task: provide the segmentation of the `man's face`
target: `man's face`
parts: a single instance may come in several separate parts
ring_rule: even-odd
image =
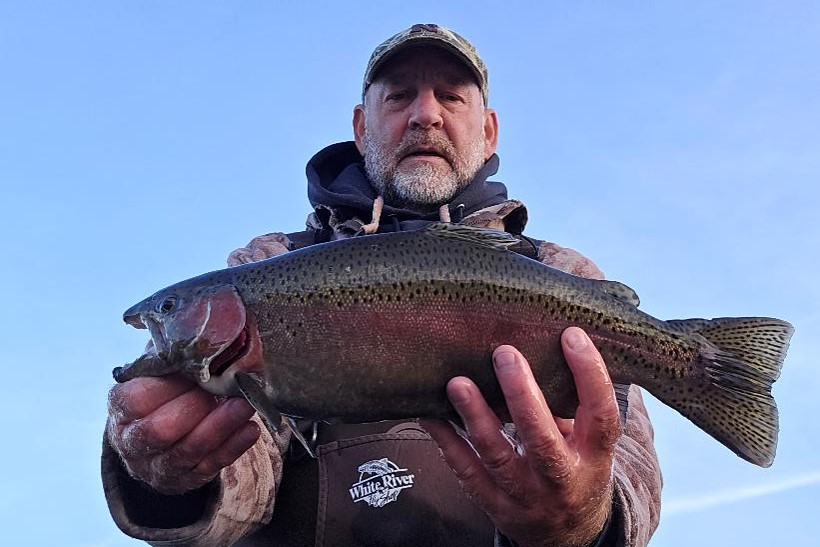
[[[388,203],[424,211],[431,210],[448,202],[470,182],[496,148],[497,120],[494,112],[484,107],[481,93],[469,68],[452,55],[435,47],[420,47],[399,54],[390,60],[367,91],[364,105],[357,106],[354,111],[354,129],[357,147],[365,159],[365,167],[370,179]]]

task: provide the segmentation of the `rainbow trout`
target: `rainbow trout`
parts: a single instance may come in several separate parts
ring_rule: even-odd
[[[436,224],[418,231],[365,236],[312,246],[262,261],[204,274],[165,288],[125,311],[125,322],[150,331],[154,347],[135,361],[113,371],[116,381],[181,372],[216,394],[245,396],[273,429],[284,416],[355,423],[415,417],[458,418],[446,397],[445,385],[453,376],[466,375],[477,384],[493,408],[504,415],[504,400],[490,361],[493,350],[504,343],[517,347],[527,358],[554,414],[572,418],[578,403],[573,378],[561,351],[560,334],[568,325],[583,327],[602,354],[613,382],[640,385],[743,458],[762,467],[772,464],[777,441],[778,414],[770,389],[779,374],[794,327],[779,319],[761,317],[659,320],[639,310],[636,293],[621,283],[572,276],[506,249],[518,240],[504,232],[447,224]]]

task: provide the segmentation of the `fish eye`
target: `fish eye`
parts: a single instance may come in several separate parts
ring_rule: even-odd
[[[177,300],[176,296],[171,295],[167,297],[160,302],[157,307],[157,311],[161,313],[165,314],[169,313],[174,310],[176,306]]]

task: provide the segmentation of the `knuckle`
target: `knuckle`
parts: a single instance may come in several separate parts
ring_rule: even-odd
[[[535,407],[531,407],[523,411],[519,411],[514,418],[514,423],[517,432],[525,431],[538,432],[540,437],[547,434],[545,430],[546,425],[545,422],[547,418],[543,410]]]
[[[105,431],[105,435],[108,442],[113,449],[122,457],[123,455],[123,443],[122,429],[114,420],[110,419],[106,421]]]
[[[152,467],[155,476],[167,478],[183,476],[189,473],[196,465],[186,461],[182,461],[174,450],[169,450],[156,455],[152,459]]]
[[[231,453],[227,450],[218,450],[202,460],[196,465],[195,470],[196,474],[201,477],[205,481],[209,480],[221,472],[222,469],[234,463],[239,456]]]
[[[122,430],[122,438],[123,442],[129,449],[129,453],[142,454],[148,454],[157,453],[165,450],[176,440],[169,428],[158,427],[155,421],[150,419],[139,419],[132,422]]]
[[[542,459],[563,458],[564,456],[562,441],[557,435],[548,434],[547,432],[543,432],[542,434],[526,439],[525,447],[527,451],[532,453]]]
[[[108,401],[108,415],[118,423],[125,424],[146,417],[158,404],[156,393],[150,388],[158,380],[153,378],[134,378],[124,383],[113,386],[109,392]]]
[[[591,430],[595,436],[598,443],[602,446],[609,447],[615,445],[619,438],[621,433],[620,414],[617,405],[612,402],[612,404],[601,405],[592,412],[590,417],[591,425]]]
[[[561,487],[569,484],[569,480],[572,474],[572,467],[566,454],[562,452],[549,451],[545,453],[539,453],[534,465],[540,475],[550,481],[556,487]]]
[[[146,437],[145,430],[141,423],[137,422],[133,422],[122,429],[119,435],[119,447],[122,453],[137,456],[135,455],[144,456],[150,454],[150,443],[146,442]]]
[[[216,476],[223,467],[217,465],[209,458],[207,458],[198,463],[195,469],[196,474],[202,477],[205,482],[210,478]]]
[[[270,250],[269,255],[270,257],[277,256],[284,254],[288,252],[288,248],[281,243],[277,241],[277,242],[273,244]]]
[[[183,441],[175,444],[168,449],[164,456],[167,462],[169,467],[180,468],[194,468],[200,460],[206,455],[201,448],[189,443]]]
[[[107,406],[109,417],[115,421],[119,422],[121,417],[125,414],[125,410],[127,407],[127,401],[124,396],[125,384],[117,384],[112,387],[108,393]]]
[[[144,482],[148,483],[153,489],[160,493],[169,495],[178,494],[191,490],[207,482],[190,468],[185,469],[181,469],[169,464],[168,460],[164,457],[157,457],[152,460],[148,476]]]
[[[251,262],[248,259],[249,252],[246,248],[242,248],[231,252],[228,258],[228,263],[230,266],[234,266]]]
[[[109,392],[108,399],[108,412],[110,417],[119,423],[127,423],[143,416],[145,413],[143,409],[146,392],[143,388],[143,382],[141,378],[136,378],[121,384],[114,385]]]
[[[272,234],[264,234],[255,237],[251,239],[247,247],[246,248],[255,250],[256,249],[270,240]]]
[[[258,424],[252,420],[247,422],[235,432],[229,440],[224,446],[236,457],[239,457],[256,444],[261,435],[261,430]]]
[[[506,469],[511,465],[512,465],[516,458],[515,453],[511,450],[504,450],[488,453],[490,454],[481,454],[482,462],[491,473]]]
[[[476,481],[483,474],[480,466],[474,463],[470,463],[466,465],[454,470],[454,472],[458,480],[464,484],[470,484]]]
[[[169,428],[160,426],[153,420],[145,420],[141,422],[144,424],[144,438],[159,447],[166,448],[168,447],[177,440],[173,431]]]
[[[240,450],[239,447],[233,446],[229,447],[225,447],[219,450],[214,454],[213,459],[214,464],[218,470],[230,465],[234,463],[237,459],[241,457],[245,450]]]

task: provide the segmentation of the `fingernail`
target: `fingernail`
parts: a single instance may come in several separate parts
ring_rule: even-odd
[[[516,356],[513,352],[507,351],[499,352],[494,355],[494,364],[497,372],[501,372],[504,373],[513,371],[516,366]]]
[[[569,348],[575,351],[580,351],[586,347],[588,339],[585,333],[578,329],[570,329],[565,332],[565,342]]]

